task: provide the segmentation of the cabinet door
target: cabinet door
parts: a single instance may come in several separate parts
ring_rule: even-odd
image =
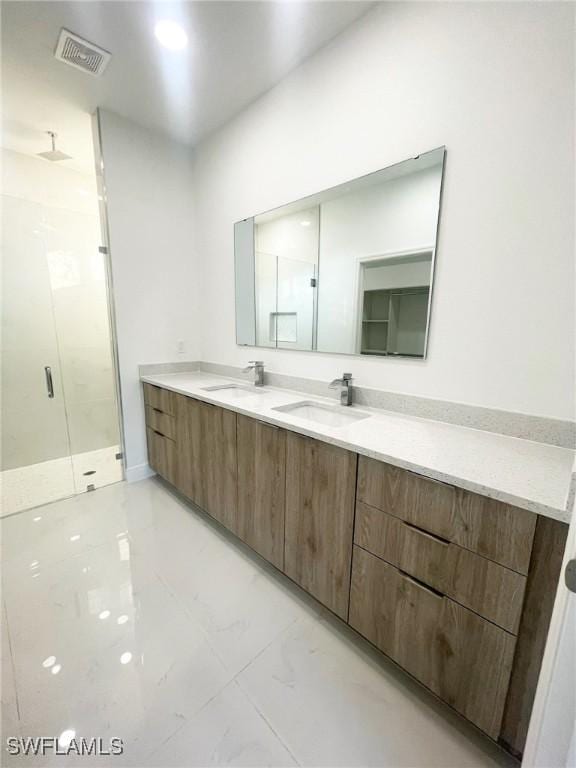
[[[199,403],[200,411],[200,450],[201,460],[199,464],[201,474],[200,478],[202,505],[207,512],[232,531],[236,529],[237,507],[237,463],[236,440],[236,414],[225,409],[204,403]]]
[[[285,474],[286,454],[286,433],[282,430],[254,419],[239,415],[237,419],[238,491],[238,514],[234,531],[241,539],[266,559],[282,570],[284,563]]]
[[[202,432],[201,403],[195,399],[181,395],[176,395],[176,439],[178,451],[176,486],[184,495],[200,507],[206,509],[204,474],[203,468],[204,456],[202,445]]]
[[[284,571],[287,575],[343,619],[347,618],[349,597],[357,455],[338,447],[287,432],[285,549]]]
[[[493,738],[499,735],[511,670],[516,638],[507,632],[436,591],[431,589],[377,557],[355,546],[350,601],[350,625],[445,701]]]

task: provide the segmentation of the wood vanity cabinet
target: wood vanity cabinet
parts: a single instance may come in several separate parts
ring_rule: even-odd
[[[499,735],[514,653],[515,637],[372,554],[355,546],[350,606],[350,624],[408,672],[493,738]]]
[[[400,570],[459,603],[513,634],[517,634],[524,597],[526,577],[501,565],[403,521],[399,518],[358,501],[356,505],[355,544],[383,559]]]
[[[177,486],[180,491],[208,513],[228,528],[234,530],[237,513],[237,464],[236,441],[236,414],[225,409],[182,396],[178,396],[177,407],[178,412],[177,421],[179,455],[178,459]]]
[[[157,431],[152,429],[147,429],[148,460],[151,468],[171,484],[176,484],[176,474],[177,456],[176,447],[174,441]]]
[[[364,457],[359,459],[349,623],[426,686],[514,754],[522,754],[567,534],[566,524]]]
[[[284,542],[286,475],[286,432],[278,427],[238,414],[237,419],[238,496],[238,508],[233,530],[238,537],[267,560],[282,571],[284,564]]]
[[[412,473],[370,458],[361,457],[358,475],[358,499],[463,548],[474,552],[522,574],[526,574],[528,570],[537,516],[532,513],[486,497]]]
[[[428,688],[515,755],[523,751],[557,585],[568,525],[413,473],[191,398],[144,384],[149,466],[347,623]]]
[[[237,463],[236,440],[236,414],[223,408],[201,402],[202,449],[204,454],[203,469],[205,510],[228,528],[234,530],[237,513]]]
[[[177,459],[175,415],[175,407],[173,393],[150,385],[145,385],[144,393],[148,455],[149,465],[161,476],[169,482],[176,485],[177,481]]]
[[[329,444],[288,432],[286,439],[286,492],[285,551],[284,570],[287,575],[340,617],[346,620],[348,612],[357,458],[356,454]]]
[[[177,488],[188,498],[200,507],[206,510],[207,501],[205,497],[204,462],[204,443],[202,435],[201,402],[182,395],[176,395],[176,420],[178,452]]]

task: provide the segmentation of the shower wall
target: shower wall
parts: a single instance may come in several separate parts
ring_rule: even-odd
[[[11,496],[11,487],[38,481],[22,468],[37,467],[33,472],[49,473],[48,481],[65,474],[75,487],[62,495],[86,490],[88,465],[96,464],[97,484],[105,484],[104,476],[121,479],[121,463],[115,460],[119,442],[118,417],[107,302],[105,264],[99,251],[100,235],[95,177],[83,175],[58,164],[2,149],[2,212],[3,290],[2,313],[2,466],[5,502]],[[47,400],[44,365],[53,366],[55,399]],[[62,461],[68,461],[72,468],[70,474]],[[70,457],[83,457],[75,465]],[[103,474],[102,461],[109,467]]]

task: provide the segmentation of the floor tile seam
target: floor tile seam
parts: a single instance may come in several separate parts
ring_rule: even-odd
[[[242,685],[241,681],[237,679],[238,675],[233,680],[238,686],[243,694],[259,716],[266,724],[270,730],[292,758],[297,766],[302,766],[303,764],[297,757],[280,734],[246,690]]]
[[[226,690],[226,688],[235,682],[234,678],[232,678],[217,689],[217,691],[213,694],[203,703],[188,716],[185,717],[184,722],[180,724],[178,728],[168,736],[150,752],[147,754],[147,758],[152,758],[167,744],[185,728],[189,724],[207,707],[219,696]]]
[[[171,587],[156,568],[152,565],[152,570],[159,583],[163,586],[182,612],[188,621],[201,633],[202,637],[224,671],[227,675],[231,672],[226,666],[220,654],[212,643],[209,635],[202,625],[188,608],[185,602]],[[234,674],[228,680],[226,685],[234,680]]]
[[[233,679],[236,680],[274,644],[283,634],[288,632],[295,624],[301,621],[302,617],[295,617],[291,622],[276,633],[248,662],[239,670],[235,673]]]

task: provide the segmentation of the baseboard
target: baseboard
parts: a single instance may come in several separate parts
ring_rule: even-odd
[[[156,474],[147,462],[133,467],[126,467],[126,481],[130,483],[139,481],[153,476]]]

